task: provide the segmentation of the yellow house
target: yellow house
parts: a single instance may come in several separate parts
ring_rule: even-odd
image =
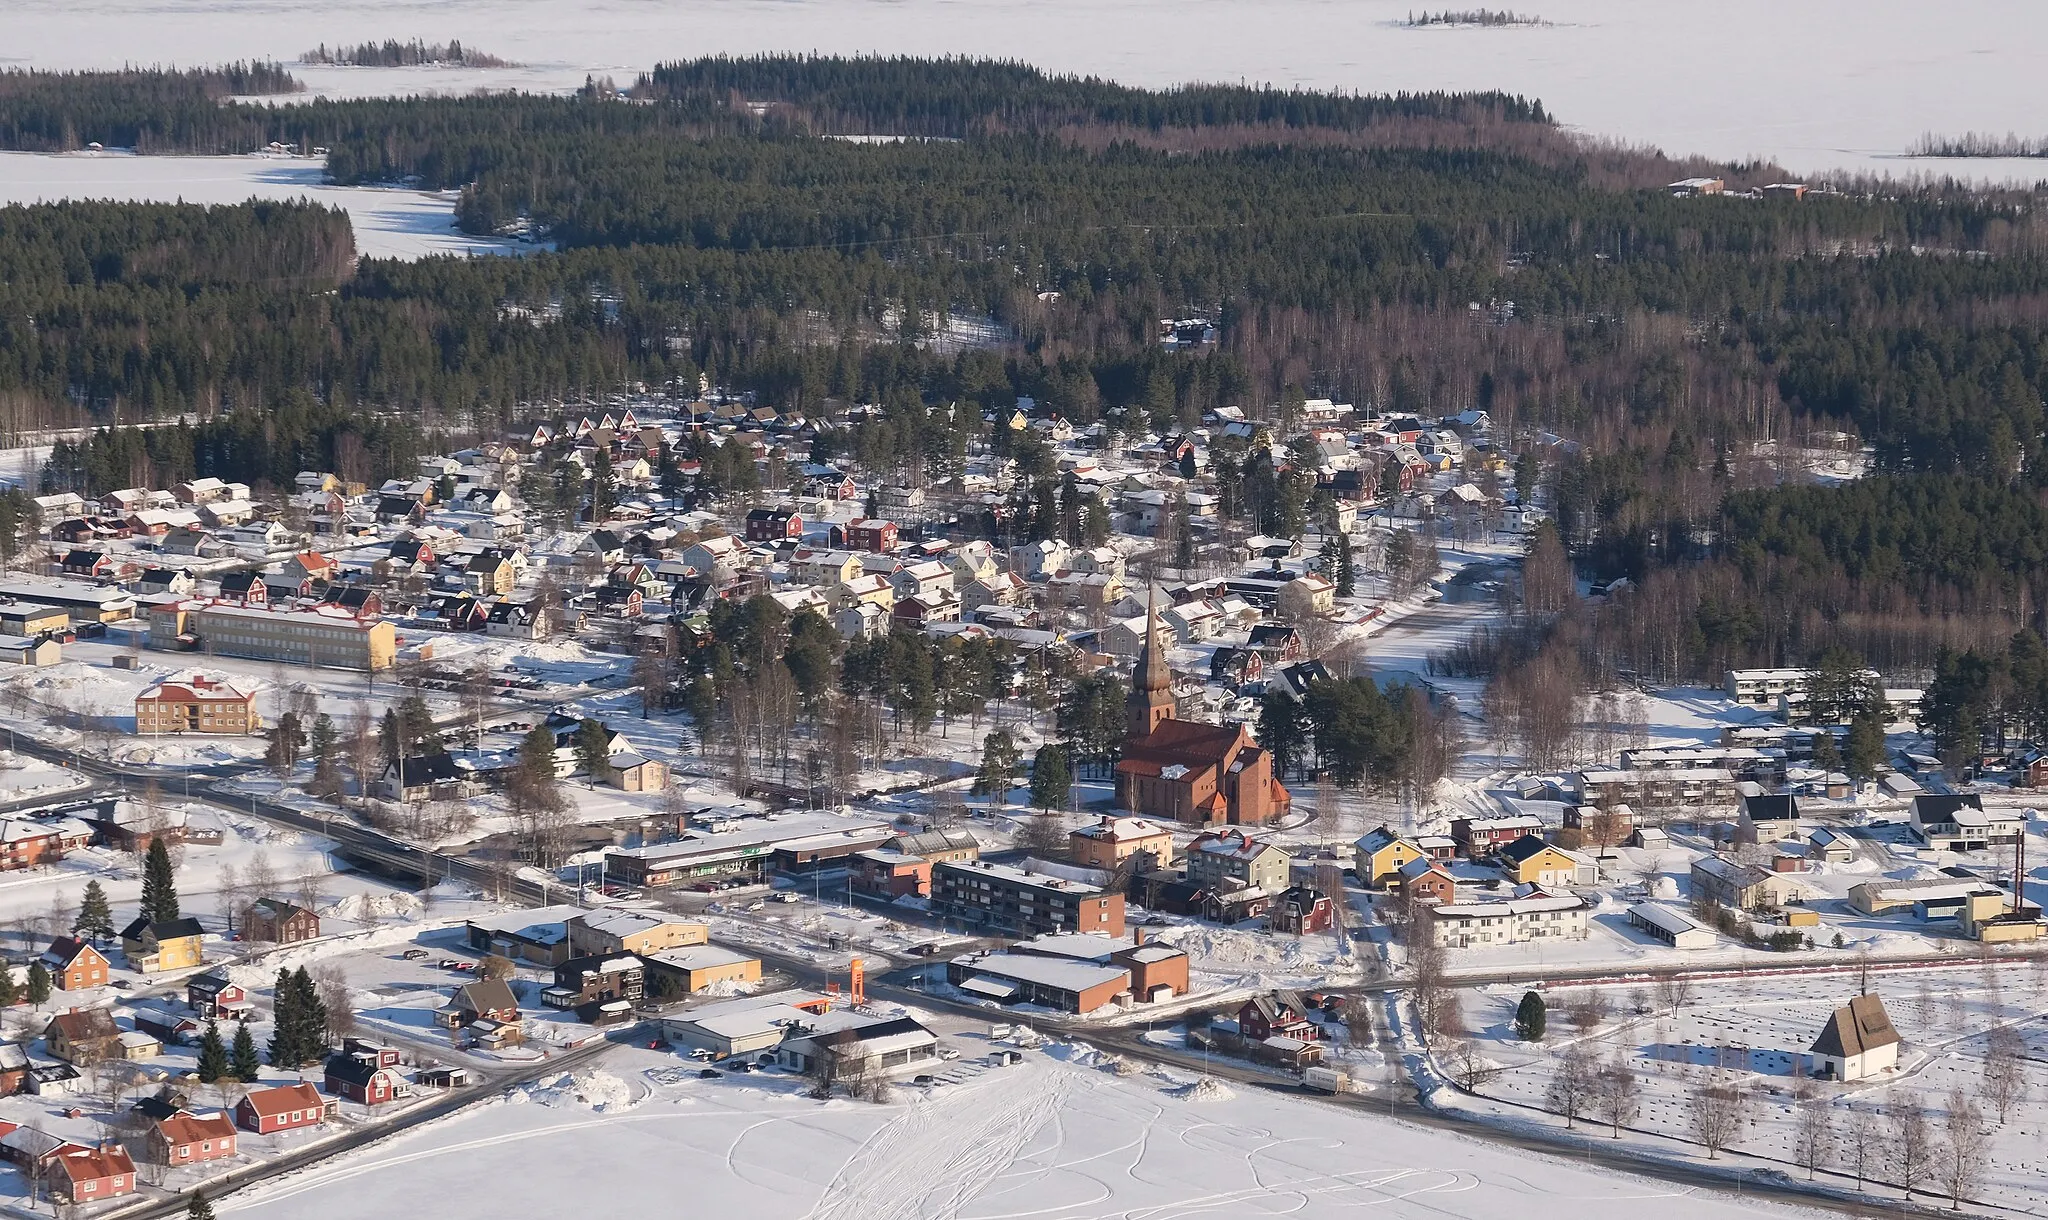
[[[203,964],[203,931],[197,918],[187,918],[152,923],[140,917],[125,928],[120,937],[130,966],[144,974],[194,968]]]
[[[844,550],[815,552],[795,556],[789,566],[791,583],[829,589],[836,589],[864,574],[864,567],[858,554]]]
[[[1382,826],[1358,840],[1355,845],[1354,873],[1362,884],[1375,887],[1382,886],[1394,878],[1406,864],[1428,854],[1412,840],[1394,834],[1387,827]]]
[[[857,577],[839,586],[833,603],[841,608],[863,604],[872,604],[885,611],[893,611],[895,597],[893,587],[887,579],[879,575],[867,575]]]
[[[1518,883],[1545,886],[1565,886],[1575,884],[1579,879],[1579,862],[1572,856],[1532,835],[1525,835],[1502,849],[1499,855],[1499,865],[1504,876]]]
[[[645,958],[650,976],[649,990],[653,992],[663,975],[673,980],[686,993],[693,994],[718,984],[747,984],[758,982],[761,976],[761,964],[759,960],[725,948],[706,944],[661,952]]]

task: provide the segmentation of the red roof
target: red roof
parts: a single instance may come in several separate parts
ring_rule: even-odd
[[[158,1121],[157,1129],[170,1144],[177,1146],[212,1140],[232,1140],[235,1130],[231,1121],[224,1113],[202,1118],[184,1111]]]
[[[53,1159],[52,1163],[61,1169],[73,1184],[134,1174],[133,1162],[126,1151],[117,1147],[102,1148],[82,1148],[62,1152]]]
[[[316,1087],[310,1083],[302,1082],[297,1084],[252,1091],[244,1098],[258,1117],[272,1117],[297,1110],[321,1110],[323,1103]]]

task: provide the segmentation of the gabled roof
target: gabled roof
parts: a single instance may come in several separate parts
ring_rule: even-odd
[[[156,1123],[157,1131],[173,1146],[203,1141],[232,1140],[235,1130],[232,1121],[224,1114],[203,1117],[187,1112],[181,1111]]]
[[[400,786],[406,788],[456,780],[459,776],[453,757],[444,751],[433,755],[405,758],[398,761],[398,771]]]
[[[1835,1010],[1810,1049],[1810,1053],[1830,1057],[1847,1058],[1901,1041],[1879,997],[1873,993],[1854,997],[1849,1004]]]
[[[295,1084],[250,1091],[244,1099],[259,1117],[269,1117],[297,1110],[321,1110],[324,1104],[315,1086],[308,1081]]]
[[[175,920],[152,923],[142,918],[137,918],[122,930],[121,939],[145,942],[152,941],[159,943],[169,940],[204,936],[203,928],[198,919],[189,916]]]
[[[52,1018],[51,1027],[62,1035],[65,1042],[75,1044],[119,1037],[119,1031],[107,1009],[93,1008],[59,1013]]]
[[[484,979],[469,983],[457,988],[452,1002],[456,1005],[479,1013],[499,1011],[509,1009],[516,1011],[518,1006],[516,999],[508,984],[503,979]]]
[[[53,941],[41,958],[47,964],[62,968],[69,967],[78,957],[87,952],[98,953],[90,944],[73,937],[61,937]]]
[[[380,1067],[375,1056],[342,1054],[330,1055],[325,1066],[324,1073],[328,1078],[359,1086],[367,1086],[380,1072],[396,1076],[389,1068]]]
[[[1540,854],[1552,846],[1534,834],[1525,834],[1500,849],[1500,855],[1511,863],[1519,864]]]

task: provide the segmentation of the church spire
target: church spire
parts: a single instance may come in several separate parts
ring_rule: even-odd
[[[1127,728],[1130,738],[1142,738],[1150,735],[1161,722],[1174,717],[1175,703],[1172,693],[1172,676],[1165,649],[1158,645],[1163,629],[1158,613],[1156,584],[1148,590],[1145,636],[1134,670],[1131,688],[1127,701]]]

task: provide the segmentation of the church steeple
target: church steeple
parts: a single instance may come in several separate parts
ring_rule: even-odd
[[[1127,699],[1127,733],[1134,738],[1148,737],[1161,722],[1173,718],[1175,704],[1171,689],[1172,677],[1164,649],[1158,646],[1163,628],[1157,613],[1156,584],[1148,590],[1145,639],[1134,668],[1130,694]]]

